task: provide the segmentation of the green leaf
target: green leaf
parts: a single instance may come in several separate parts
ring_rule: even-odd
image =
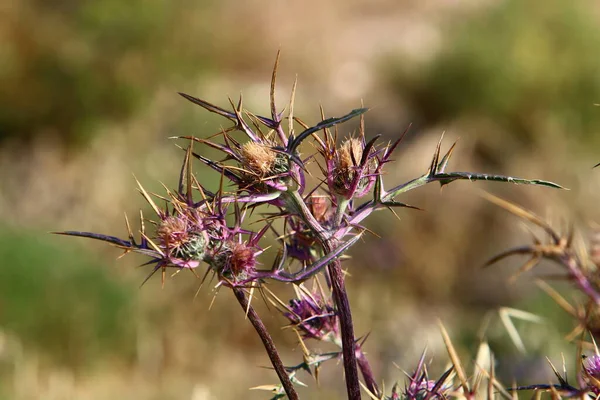
[[[205,101],[181,92],[179,92],[180,95],[189,101],[204,108],[209,111],[218,114],[227,118],[235,122],[237,122],[236,114],[230,112],[212,104]]]
[[[52,233],[60,235],[72,236],[88,238],[107,242],[120,247],[127,248],[134,248],[133,244],[129,241],[123,240],[119,238],[112,236],[94,233],[89,232],[71,231],[65,231],[61,232],[52,232]]]
[[[560,189],[567,189],[557,184],[549,181],[534,179],[527,179],[498,175],[464,172],[454,172],[450,173],[438,173],[428,177],[428,181],[439,181],[442,186],[457,180],[482,181],[480,180],[488,181],[512,183],[516,184],[535,185],[543,186]]]
[[[298,137],[290,141],[289,149],[292,153],[301,143],[304,140],[311,134],[320,130],[332,127],[338,124],[342,123],[362,114],[363,114],[369,110],[368,108],[360,108],[353,110],[349,113],[341,117],[335,117],[324,120],[312,127],[307,129],[301,133],[300,133]]]

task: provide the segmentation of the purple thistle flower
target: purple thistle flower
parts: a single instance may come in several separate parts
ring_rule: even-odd
[[[243,118],[241,100],[232,112],[220,108],[209,103],[189,95],[180,93],[183,97],[197,105],[230,119],[235,125],[222,132],[223,144],[192,137],[185,138],[202,143],[219,150],[226,154],[225,161],[233,160],[236,164],[232,166],[221,162],[216,162],[198,154],[192,155],[213,169],[221,173],[239,188],[237,194],[246,193],[250,195],[262,195],[272,192],[282,192],[287,190],[289,185],[295,182],[299,187],[299,192],[303,191],[305,182],[303,164],[295,149],[288,149],[288,139],[281,130],[279,135],[263,134],[258,127],[261,124],[272,130],[276,125],[280,128],[274,121],[264,117],[256,116],[247,113],[256,123],[256,131],[251,128]],[[242,131],[249,140],[243,143],[231,136],[230,131]]]
[[[600,355],[594,355],[590,357],[586,357],[583,362],[583,366],[586,373],[591,376],[597,379],[600,379]]]
[[[255,250],[251,244],[247,242],[243,243],[238,243],[230,241],[226,241],[217,247],[211,254],[206,257],[205,261],[222,277],[226,278],[229,282],[229,286],[235,286],[240,281],[252,280],[252,276],[256,271],[256,264],[257,266],[256,256],[262,252],[261,250]]]
[[[596,354],[588,357],[583,356],[582,367],[582,377],[584,382],[587,383],[588,389],[592,392],[597,396],[600,395],[600,355]]]
[[[336,139],[326,130],[324,139],[316,138],[319,145],[319,151],[325,160],[326,168],[322,171],[327,177],[327,184],[331,193],[344,199],[348,200],[361,197],[368,193],[373,187],[384,163],[386,163],[391,152],[386,149],[375,149],[376,137],[368,142],[365,141],[364,118],[361,114],[359,137],[351,137],[343,141],[340,146],[336,147]]]
[[[421,400],[427,397],[431,399],[437,399],[441,398],[441,395],[434,392],[433,391],[436,385],[436,381],[426,379],[424,376],[419,379],[411,380],[410,384],[405,388],[404,395],[405,400]]]
[[[392,399],[417,400],[423,400],[428,399],[437,400],[446,398],[446,393],[450,388],[444,383],[452,371],[452,368],[445,372],[437,381],[429,379],[425,365],[425,352],[423,352],[416,369],[411,375],[407,375],[409,381],[404,390],[401,398],[398,392],[398,386],[395,385],[392,392]]]
[[[204,263],[217,274],[222,285],[233,287],[246,285],[255,279],[257,261],[255,257],[264,251],[257,245],[269,228],[269,223],[258,232],[249,231],[241,228],[245,214],[240,212],[237,205],[224,196],[221,191],[217,194],[212,194],[198,186],[204,197],[203,201],[196,203],[192,200],[189,187],[187,193],[175,193],[168,192],[167,205],[164,209],[160,209],[140,184],[140,191],[156,213],[158,219],[153,223],[156,227],[154,234],[146,233],[142,219],[141,240],[136,241],[127,221],[129,240],[123,240],[112,236],[83,232],[61,232],[67,235],[92,238],[111,243],[127,252],[135,252],[148,256],[152,259],[143,265],[155,265],[145,282],[158,271],[162,271],[163,284],[167,268],[189,269],[194,270]],[[235,219],[233,226],[229,226],[226,220],[231,204],[235,204]],[[181,180],[186,176],[183,172]],[[180,192],[183,186],[180,182]]]
[[[205,257],[205,253],[209,238],[204,226],[203,220],[195,209],[186,209],[187,212],[178,212],[170,215],[166,212],[159,213],[159,220],[157,224],[155,242],[155,248],[161,252],[164,256],[166,264],[177,266],[183,268],[196,268]]]
[[[298,290],[298,298],[291,300],[288,308],[289,312],[284,312],[284,316],[289,319],[294,326],[297,327],[305,339],[315,339],[321,341],[328,341],[337,344],[341,347],[341,341],[339,329],[339,321],[333,304],[326,300],[318,293],[310,293],[305,290]]]

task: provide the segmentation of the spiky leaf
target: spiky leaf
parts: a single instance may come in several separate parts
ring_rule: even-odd
[[[341,117],[335,117],[327,119],[322,121],[316,125],[307,129],[298,135],[298,137],[293,140],[289,142],[289,148],[290,152],[295,151],[302,141],[312,134],[323,129],[329,128],[349,120],[366,112],[370,109],[366,108],[360,108],[353,110],[349,113]]]

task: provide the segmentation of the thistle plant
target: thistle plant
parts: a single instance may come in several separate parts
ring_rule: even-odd
[[[139,253],[149,258],[150,272],[146,280],[160,271],[164,283],[167,270],[189,270],[203,282],[209,275],[216,278],[216,287],[231,290],[261,339],[281,384],[269,387],[275,398],[297,399],[298,371],[305,370],[316,376],[322,362],[342,358],[348,399],[361,399],[360,370],[366,392],[373,398],[386,398],[362,350],[363,339],[356,338],[341,258],[367,231],[362,222],[376,211],[398,208],[416,208],[397,200],[402,194],[435,181],[443,186],[458,180],[477,181],[481,180],[561,188],[552,182],[470,172],[447,172],[455,144],[442,154],[442,139],[438,142],[428,169],[421,176],[389,188],[384,185],[384,173],[406,132],[393,142],[382,142],[379,136],[369,138],[366,133],[364,116],[367,108],[358,108],[340,117],[327,118],[321,108],[321,121],[310,125],[294,115],[295,83],[286,115],[277,109],[275,95],[278,55],[272,75],[270,95],[270,117],[260,116],[245,109],[241,99],[228,110],[187,94],[180,93],[187,100],[230,121],[232,125],[206,137],[180,136],[186,143],[178,186],[162,195],[149,194],[138,181],[139,191],[153,209],[152,230],[145,229],[145,218],[141,215],[139,235],[135,235],[127,220],[128,239],[87,232],[67,231],[60,234],[96,239],[107,242],[127,252]],[[285,366],[271,337],[251,303],[256,291],[263,291],[298,333],[304,350],[304,362],[295,366]],[[406,390],[405,398],[439,398],[445,390],[442,384],[431,384],[419,367]],[[196,162],[220,175],[220,185],[216,188],[207,187],[192,170]],[[277,255],[271,267],[265,267],[263,240],[268,235],[275,235],[278,244]],[[275,296],[268,286],[275,282],[294,285],[296,299],[285,301]],[[328,354],[315,354],[308,350],[307,341],[331,342],[339,347],[339,351]],[[358,132],[341,140],[338,129],[340,124],[356,117],[360,119]],[[251,229],[245,221],[259,206],[264,218]],[[223,152],[223,159],[215,160],[203,155],[202,149],[207,147]],[[308,168],[310,164],[318,165],[320,173],[315,183],[309,183]],[[317,150],[315,154],[303,154],[304,142],[311,142]]]
[[[542,230],[547,238],[542,239],[532,233],[532,244],[515,247],[502,252],[488,261],[485,266],[496,264],[507,257],[516,256],[526,256],[527,260],[519,269],[512,279],[536,267],[544,260],[556,264],[562,273],[538,278],[536,283],[546,293],[565,311],[571,316],[574,322],[574,329],[565,337],[569,341],[578,341],[577,355],[577,385],[568,382],[565,366],[561,375],[551,363],[551,367],[559,383],[553,384],[537,384],[526,386],[516,386],[513,390],[533,390],[537,392],[549,392],[553,397],[598,398],[600,394],[600,354],[595,339],[598,334],[598,317],[600,313],[600,285],[597,235],[594,235],[588,248],[582,244],[578,245],[575,240],[575,231],[572,226],[565,232],[560,232],[538,215],[517,205],[492,195],[485,194],[486,199],[503,208],[530,224]],[[547,280],[560,280],[568,282],[582,295],[578,303],[572,304],[550,285]],[[595,350],[590,356],[584,355],[585,347]],[[584,339],[589,333],[590,341]]]

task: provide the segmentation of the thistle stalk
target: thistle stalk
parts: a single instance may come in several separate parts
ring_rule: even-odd
[[[242,309],[246,312],[249,319],[262,341],[266,351],[282,385],[287,395],[290,400],[295,400],[299,399],[298,395],[295,390],[280,357],[273,340],[258,314],[249,303],[243,289],[237,288],[232,288],[233,291]]]
[[[334,222],[335,226],[338,227],[342,224],[346,211],[350,202],[350,201],[341,197],[338,197],[338,203],[336,209],[335,217]]]
[[[328,265],[328,271],[330,275],[333,292],[333,298],[336,305],[340,322],[342,343],[343,358],[348,399],[353,400],[358,400],[361,398],[356,355],[356,345],[354,337],[354,331],[350,305],[345,287],[344,274],[339,260],[336,260]],[[325,251],[330,251],[333,249],[328,249],[326,244]]]
[[[361,397],[356,354],[356,347],[352,317],[349,301],[345,286],[344,277],[344,273],[339,260],[333,260],[327,267],[330,276],[334,301],[337,308],[341,331],[342,347],[343,359],[347,391],[349,400],[359,400]],[[335,251],[339,244],[337,240],[318,223],[297,191],[287,191],[287,197],[288,203],[291,207],[316,234],[326,254]]]

